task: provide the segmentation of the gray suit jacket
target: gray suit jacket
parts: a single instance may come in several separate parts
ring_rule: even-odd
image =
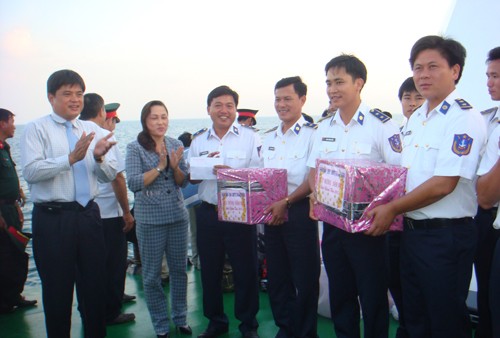
[[[158,166],[159,160],[159,156],[155,152],[146,150],[135,140],[127,145],[126,164],[126,171],[128,187],[134,194],[135,201],[134,208],[134,215],[138,223],[155,224],[167,224],[177,222],[188,218],[181,189],[175,182],[173,172],[171,168],[164,170],[153,183],[146,187],[144,185],[144,173]],[[182,146],[181,142],[175,139],[169,137],[165,137],[165,141],[168,154]],[[184,157],[180,162],[179,167],[185,175],[184,187],[187,183],[187,167]]]

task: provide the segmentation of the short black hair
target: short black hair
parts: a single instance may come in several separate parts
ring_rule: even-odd
[[[190,146],[192,139],[192,134],[188,132],[183,132],[178,138],[183,144],[183,145],[185,148],[190,147]]]
[[[414,44],[411,50],[409,62],[412,69],[413,70],[416,59],[421,52],[425,50],[437,50],[447,61],[450,68],[458,64],[460,68],[458,77],[455,82],[456,85],[461,78],[466,58],[466,50],[462,44],[457,41],[452,39],[434,35],[430,35],[421,38]]]
[[[353,55],[346,54],[342,54],[334,58],[327,63],[325,67],[325,74],[328,73],[330,68],[344,68],[347,74],[351,75],[354,81],[355,80],[360,77],[366,85],[367,77],[367,71],[366,67],[363,62]]]
[[[488,54],[487,62],[489,62],[500,59],[500,47],[496,47],[496,48],[491,49]]]
[[[418,92],[418,90],[416,88],[413,77],[408,77],[401,85],[399,89],[398,96],[400,101],[401,101],[404,93],[407,92],[411,93],[412,92]]]
[[[15,116],[12,112],[6,109],[0,108],[0,121],[4,121],[4,122],[8,121],[11,117]]]
[[[310,123],[314,123],[314,119],[309,115],[305,113],[301,113],[305,120]]]
[[[238,106],[238,104],[239,96],[237,92],[233,90],[229,87],[225,85],[217,87],[210,92],[207,98],[207,106],[210,106],[212,101],[216,98],[224,95],[228,95],[232,96],[236,107]]]
[[[293,77],[290,77],[284,78],[278,81],[275,86],[274,90],[281,88],[286,87],[293,84],[294,90],[298,95],[299,97],[306,96],[307,94],[307,86],[298,75]]]
[[[63,86],[68,85],[79,85],[84,93],[85,91],[85,84],[83,78],[77,73],[71,70],[66,69],[64,70],[60,70],[55,72],[48,78],[47,83],[47,93],[54,95],[57,91],[59,89]]]
[[[79,118],[79,119],[84,120],[89,120],[97,117],[102,109],[104,105],[104,101],[102,97],[98,94],[94,93],[89,93],[84,95],[84,106]]]

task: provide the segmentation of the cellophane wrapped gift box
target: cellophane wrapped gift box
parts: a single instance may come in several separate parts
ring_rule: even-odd
[[[287,173],[286,169],[261,168],[243,168],[239,169],[222,169],[217,171],[218,203],[218,216],[219,220],[223,221],[253,224],[265,223],[271,220],[271,214],[266,215],[262,212],[271,204],[284,198],[288,195],[287,188]]]
[[[353,159],[347,160],[339,160],[317,159],[316,164],[316,179],[315,184],[317,203],[314,208],[314,213],[316,217],[345,231],[353,233],[365,231],[371,227],[371,220],[366,217],[366,213],[379,205],[385,204],[403,195],[405,191],[407,169],[400,166],[366,160]],[[403,226],[403,216],[399,214],[391,225],[389,230],[401,231]]]

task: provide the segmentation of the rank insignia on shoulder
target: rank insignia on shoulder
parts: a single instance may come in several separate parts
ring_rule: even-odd
[[[377,108],[373,109],[371,109],[370,112],[373,116],[383,123],[385,123],[391,119],[391,117],[389,116],[384,112]]]
[[[472,146],[473,140],[473,138],[472,138],[466,134],[455,134],[454,137],[452,148],[452,152],[460,157],[464,156],[469,154]]]
[[[325,120],[326,120],[334,116],[335,116],[336,111],[332,112],[330,112],[323,117],[318,120],[317,123],[318,124]]]
[[[457,102],[462,110],[466,110],[474,108],[468,103],[468,102],[462,99],[456,99],[455,101]]]
[[[400,136],[400,134],[395,134],[388,139],[388,140],[392,150],[395,152],[400,153],[402,152],[402,144]]]
[[[204,128],[196,132],[192,135],[192,139],[193,139],[198,136],[202,134],[208,130],[208,128]]]
[[[481,114],[484,115],[495,114],[497,112],[498,108],[499,107],[494,107],[483,111],[481,111]]]
[[[278,126],[276,126],[264,132],[266,134],[277,130]]]
[[[307,122],[302,125],[310,128],[317,129],[318,127],[318,125],[314,123]]]
[[[209,151],[203,151],[199,153],[199,157],[200,156],[208,155],[209,153]]]

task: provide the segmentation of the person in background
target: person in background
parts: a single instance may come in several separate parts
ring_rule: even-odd
[[[196,269],[200,270],[201,267],[199,257],[198,251],[196,243],[197,239],[197,234],[196,230],[197,226],[195,208],[202,203],[198,195],[198,185],[189,183],[186,187],[182,189],[185,205],[188,211],[189,216],[191,249],[192,254],[188,264],[192,264]],[[184,158],[187,158],[192,139],[192,134],[188,132],[183,132],[178,138],[182,143],[184,147]]]
[[[294,338],[317,337],[317,314],[319,290],[320,260],[318,230],[317,222],[309,218],[309,201],[307,197],[311,191],[307,180],[309,169],[306,162],[312,147],[314,133],[317,125],[306,121],[301,112],[306,101],[307,87],[299,76],[280,79],[276,84],[274,105],[281,124],[267,132],[263,144],[262,156],[264,168],[282,168],[287,170],[288,178],[288,197],[274,203],[265,210],[265,214],[271,213],[272,219],[264,228],[267,264],[268,292],[275,323],[279,328],[276,338]],[[283,219],[288,212],[288,221]]]
[[[404,214],[404,229],[401,240],[401,263],[402,295],[406,329],[411,338],[446,337],[462,338],[471,337],[471,327],[466,303],[472,271],[472,266],[477,240],[477,230],[473,220],[477,210],[474,181],[479,158],[485,142],[486,129],[480,114],[460,96],[455,87],[462,75],[466,54],[465,48],[455,40],[438,36],[425,36],[418,40],[411,49],[410,62],[416,87],[426,100],[421,107],[414,112],[402,132],[403,138],[402,166],[408,168],[405,195],[386,204],[376,207],[367,214],[372,220],[372,227],[366,232],[370,235],[377,236],[386,232],[396,215]]]
[[[247,109],[242,108],[237,110],[238,114],[238,116],[237,120],[240,125],[244,125],[250,127],[255,126],[257,123],[255,115],[257,114],[258,110],[248,109]]]
[[[27,243],[29,239],[25,237],[22,233],[23,218],[21,208],[24,204],[25,198],[24,193],[21,188],[15,165],[12,159],[10,151],[10,146],[5,140],[13,137],[16,129],[14,122],[14,114],[10,111],[6,109],[0,108],[0,163],[3,163],[0,167],[0,314],[12,312],[17,308],[35,306],[38,300],[27,300],[22,295],[28,272],[28,256],[25,252],[25,246],[22,242]]]
[[[338,337],[360,337],[360,302],[363,315],[364,333],[365,338],[387,338],[389,324],[387,268],[385,250],[385,236],[374,237],[361,233],[350,233],[324,221],[322,243],[323,260],[329,282],[330,307],[335,331]],[[311,190],[315,191],[314,185],[316,173],[316,158],[343,159],[362,159],[399,165],[401,147],[399,131],[389,117],[377,109],[370,109],[361,99],[361,92],[367,79],[367,71],[365,66],[356,56],[343,54],[330,60],[325,67],[327,94],[331,101],[331,106],[338,108],[337,112],[319,124],[307,163],[311,169],[309,175]],[[313,194],[311,200],[314,204],[315,199]]]
[[[482,112],[487,124],[488,140],[486,150],[481,160],[478,171],[477,192],[479,206],[475,221],[477,225],[478,233],[477,249],[474,262],[477,281],[478,324],[475,333],[475,338],[494,337],[500,337],[500,292],[498,288],[500,284],[500,251],[499,246],[500,230],[498,225],[493,225],[498,213],[498,203],[500,199],[500,164],[499,160],[500,134],[500,107],[497,106]],[[500,46],[489,51],[487,62],[487,85],[490,96],[493,101],[500,101]],[[492,261],[497,260],[496,267]]]
[[[108,183],[99,183],[99,192],[94,201],[98,204],[103,226],[103,230],[106,248],[106,321],[108,325],[126,323],[134,320],[136,316],[132,313],[121,313],[125,284],[125,276],[127,264],[127,243],[125,234],[134,227],[134,218],[130,213],[127,194],[127,189],[123,173],[125,165],[117,146],[111,149],[118,162],[118,172],[114,180]],[[116,115],[117,104],[113,104],[114,112],[109,119],[106,112],[103,99],[100,95],[93,93],[84,94],[84,107],[80,115],[80,120],[89,121],[110,132],[114,132]]]
[[[33,246],[34,258],[42,285],[43,306],[48,337],[70,337],[74,286],[77,279],[81,282],[79,290],[84,332],[87,337],[100,338],[106,336],[105,309],[105,244],[99,208],[94,199],[98,193],[98,181],[111,182],[117,175],[117,160],[108,152],[116,143],[110,140],[112,133],[106,133],[94,123],[76,119],[83,108],[84,81],[79,74],[71,70],[60,70],[52,74],[47,81],[47,95],[54,112],[28,124],[21,140],[21,160],[23,177],[30,186],[31,198],[34,204],[32,216]]]
[[[197,244],[200,257],[204,315],[209,319],[208,328],[197,337],[202,338],[217,337],[228,332],[229,326],[228,318],[224,312],[222,286],[222,276],[226,251],[234,272],[235,296],[234,312],[236,318],[241,321],[239,328],[244,338],[258,338],[257,329],[258,325],[256,317],[259,307],[257,244],[256,226],[245,224],[219,221],[217,211],[217,181],[213,179],[194,182],[199,183],[198,194],[203,203],[196,209],[197,229]],[[214,166],[214,172],[223,168],[236,168],[259,167],[261,142],[257,133],[251,128],[234,124],[239,95],[227,86],[220,86],[210,92],[207,99],[207,110],[213,123],[211,129],[205,128],[194,134],[188,158],[217,156],[223,158],[223,165]]]
[[[409,119],[413,112],[422,105],[425,100],[423,96],[417,91],[413,77],[408,77],[401,85],[398,92],[398,97],[402,107],[402,112],[405,118]]]
[[[401,231],[389,231],[386,235],[388,253],[389,271],[389,290],[394,304],[390,305],[390,312],[399,322],[399,326],[396,333],[396,338],[407,338],[408,334],[405,327],[404,312],[402,302],[402,296],[400,270],[400,253]],[[413,77],[408,77],[401,85],[398,92],[398,97],[400,101],[404,117],[408,119],[415,110],[422,105],[425,100],[416,89]]]
[[[136,231],[141,255],[144,290],[146,301],[157,337],[168,338],[170,321],[168,301],[161,284],[161,264],[163,255],[166,255],[170,273],[171,317],[177,331],[183,334],[193,334],[187,322],[187,275],[186,270],[188,223],[187,213],[180,188],[187,184],[187,167],[183,157],[183,148],[181,142],[166,135],[169,124],[168,110],[163,102],[155,100],[147,103],[143,108],[141,114],[142,131],[138,135],[137,139],[127,145],[126,166],[128,187],[135,195],[134,215],[136,220]]]
[[[128,244],[127,237],[131,232],[135,232],[135,220],[132,215],[128,201],[127,190],[125,179],[122,171],[117,176],[118,180],[116,179],[111,183],[116,196],[121,195],[117,198],[118,204],[117,206],[121,211],[124,224],[125,244],[125,256],[126,264],[128,264],[127,260],[128,254]],[[109,131],[114,131],[117,123],[120,123],[120,119],[118,116],[117,111],[120,106],[120,103],[111,103],[103,105],[106,113],[106,119],[104,122],[103,128]],[[136,296],[127,294],[123,291],[122,303],[130,302],[136,299]],[[123,284],[123,290],[125,285]]]

